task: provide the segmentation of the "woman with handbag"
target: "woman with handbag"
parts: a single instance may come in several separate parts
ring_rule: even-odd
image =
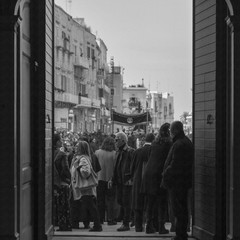
[[[81,201],[81,207],[82,211],[81,214],[86,217],[88,212],[89,212],[93,220],[94,224],[92,228],[88,231],[102,231],[102,227],[100,223],[100,219],[99,214],[97,207],[96,200],[96,187],[98,184],[97,175],[93,169],[92,164],[91,155],[89,145],[86,141],[79,141],[76,146],[75,153],[72,161],[70,171],[71,169],[71,179],[73,195],[74,201]]]

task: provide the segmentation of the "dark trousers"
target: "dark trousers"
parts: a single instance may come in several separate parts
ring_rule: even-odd
[[[138,230],[142,230],[143,228],[143,223],[144,213],[143,209],[135,209],[134,211],[134,215],[135,229]]]
[[[169,191],[170,198],[170,202],[176,221],[176,236],[180,237],[184,239],[187,239],[187,235],[188,215],[188,190],[186,189],[172,189],[170,190]]]
[[[55,217],[55,224],[59,226],[59,229],[64,231],[65,230],[71,229],[70,216],[70,204],[69,200],[70,194],[70,190],[69,186],[61,185],[63,186],[57,187],[59,186],[54,186],[54,195]]]
[[[73,197],[71,197],[71,203],[70,201],[71,211],[71,221],[73,226],[78,225],[81,220],[81,203],[80,199],[78,200],[73,200]]]
[[[159,226],[163,226],[165,224],[166,220],[166,213],[168,208],[167,199],[167,191],[163,190],[162,190],[160,194],[161,195],[148,195],[147,198],[147,202],[146,213],[147,223],[148,223],[152,222],[157,231],[159,227]]]
[[[89,213],[94,223],[95,228],[96,227],[98,227],[102,224],[100,224],[100,219],[98,210],[96,200],[97,199],[93,196],[86,195],[81,198],[82,210],[83,218],[85,217],[86,218],[87,216],[87,219],[83,219],[84,222],[88,221],[89,219]]]
[[[131,219],[131,200],[132,190],[132,186],[118,185],[117,188],[117,197],[119,205],[123,208],[123,224],[128,226]]]
[[[107,221],[113,221],[116,217],[116,209],[115,202],[116,194],[116,190],[114,186],[110,189],[108,187],[108,182],[106,181],[101,181],[101,179],[98,183],[97,190],[97,198],[98,208],[100,216],[100,219],[103,223],[105,219],[105,212],[107,212]]]

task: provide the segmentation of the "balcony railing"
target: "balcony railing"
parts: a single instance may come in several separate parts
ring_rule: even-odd
[[[89,63],[87,59],[82,57],[75,57],[74,64],[75,66],[79,66],[85,69],[89,69]]]
[[[69,103],[78,104],[78,96],[70,93],[61,93],[57,91],[55,91],[55,101],[57,101]]]
[[[56,47],[59,48],[63,48],[63,40],[59,38],[57,38],[56,41]]]
[[[100,108],[100,104],[101,104],[100,100],[96,99],[92,99],[92,107],[99,108]]]

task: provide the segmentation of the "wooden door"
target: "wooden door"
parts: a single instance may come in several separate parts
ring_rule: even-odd
[[[18,132],[17,137],[18,145],[18,171],[19,175],[18,182],[18,223],[20,239],[29,240],[33,239],[33,196],[32,192],[33,188],[32,165],[31,158],[31,61],[30,16],[30,0],[21,1],[19,8],[20,16],[22,17],[22,21],[19,27],[18,34],[18,80],[17,97],[18,95],[17,104]]]

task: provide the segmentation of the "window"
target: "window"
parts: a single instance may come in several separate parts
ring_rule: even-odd
[[[80,67],[76,66],[74,66],[74,76],[77,78],[82,78],[82,69]]]
[[[83,51],[81,47],[80,48],[80,57],[84,56],[83,55]]]
[[[155,103],[155,112],[159,112],[158,111],[157,101],[153,102]]]
[[[56,59],[58,63],[59,60],[59,50],[57,48],[56,53]]]
[[[91,56],[91,54],[90,49],[91,51],[90,47],[87,47],[87,58],[90,58]]]
[[[62,74],[61,79],[61,89],[65,91],[67,90],[67,85],[66,76],[63,76]]]
[[[169,114],[172,114],[172,106],[170,102],[169,107]]]
[[[61,123],[66,123],[67,122],[67,118],[62,118],[60,119]]]
[[[95,57],[95,53],[94,49],[91,49],[91,55],[94,60]]]
[[[87,98],[86,94],[87,96],[86,91],[86,85],[85,84],[81,84],[80,82],[80,92],[82,96],[86,96]]]
[[[167,106],[164,106],[164,118],[166,118],[167,114]]]

